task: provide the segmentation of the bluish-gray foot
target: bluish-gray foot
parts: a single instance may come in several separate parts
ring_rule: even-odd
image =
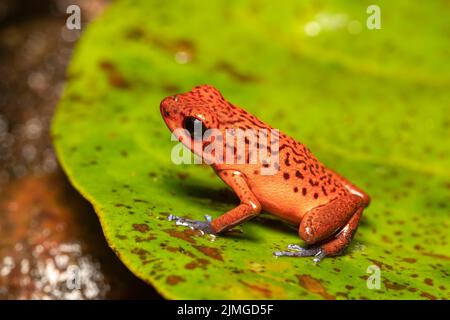
[[[212,227],[211,222],[212,218],[208,215],[205,215],[205,221],[201,221],[179,217],[172,214],[168,216],[168,220],[171,221],[175,221],[176,226],[185,226],[190,228],[194,230],[199,230],[202,234],[206,234],[215,235],[215,233]]]
[[[320,262],[325,256],[326,258],[326,253],[319,247],[308,248],[304,248],[298,245],[293,244],[289,244],[287,248],[291,251],[277,251],[273,253],[276,257],[286,256],[291,257],[310,257],[314,256],[314,257],[313,261],[316,263]]]

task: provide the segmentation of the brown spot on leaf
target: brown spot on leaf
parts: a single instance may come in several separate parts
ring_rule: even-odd
[[[355,288],[351,285],[347,285],[344,287],[348,290],[352,290]]]
[[[100,62],[100,66],[102,70],[104,70],[107,75],[109,84],[114,87],[124,89],[129,87],[129,84],[122,75],[117,69],[115,65],[111,62],[105,60]]]
[[[383,242],[391,244],[392,242],[392,241],[388,236],[384,235],[383,236],[382,234],[381,239]]]
[[[417,260],[413,258],[403,258],[402,260],[409,263],[415,263]]]
[[[141,248],[133,248],[131,252],[139,256],[139,259],[142,261],[146,260],[146,256],[150,253],[146,250]]]
[[[327,292],[325,288],[320,281],[308,275],[297,275],[297,277],[301,286],[310,292],[317,294],[328,300],[335,300],[335,296],[332,295]]]
[[[268,289],[264,287],[261,286],[248,283],[242,280],[239,280],[243,285],[254,291],[256,291],[260,293],[266,298],[271,298],[272,294],[272,292]]]
[[[124,208],[131,209],[131,206],[126,205],[121,203],[117,203],[116,205],[115,203],[115,207],[120,208]]]
[[[175,275],[171,275],[166,278],[166,283],[170,285],[175,285],[181,282],[183,282],[186,280],[183,277]]]
[[[148,225],[144,224],[134,224],[132,225],[134,230],[139,232],[144,233],[149,231],[149,229]]]
[[[147,200],[139,199],[134,199],[132,200],[136,203],[148,203],[148,201]]]
[[[137,40],[142,38],[145,36],[145,32],[142,28],[134,27],[126,31],[125,36],[130,39]]]
[[[386,288],[392,290],[403,290],[407,288],[407,286],[405,285],[394,282],[389,281],[391,280],[385,279],[384,278],[383,282]]]
[[[223,258],[220,252],[217,248],[215,248],[204,246],[198,246],[194,245],[193,247],[201,252],[206,255],[214,259],[221,261],[223,261]]]
[[[189,174],[184,172],[179,172],[178,171],[177,176],[180,180],[184,180],[188,178],[189,176]]]
[[[146,237],[135,237],[135,241],[138,242],[146,242],[151,241],[157,239],[157,237],[153,235],[150,235]]]
[[[175,247],[171,246],[163,246],[167,251],[172,252],[174,253],[179,251],[179,249]]]
[[[181,239],[192,244],[195,244],[196,242],[193,237],[196,235],[197,235],[197,231],[190,229],[186,229],[181,231],[173,229],[165,229],[167,230],[163,230],[171,236],[174,237]]]
[[[185,265],[185,269],[189,269],[190,270],[195,269],[198,265],[196,261],[191,261],[193,262],[190,262]]]
[[[166,92],[173,94],[173,93],[181,91],[181,88],[177,85],[173,83],[167,82],[166,82],[161,85],[161,88]]]
[[[256,76],[248,74],[243,73],[239,71],[231,64],[227,62],[224,61],[217,64],[216,67],[218,69],[225,72],[226,73],[236,80],[242,82],[251,82],[259,80]]]
[[[450,257],[442,254],[437,254],[425,252],[422,252],[420,253],[426,256],[428,256],[440,259],[449,260],[450,260]]]
[[[186,250],[182,247],[177,247],[169,246],[164,243],[161,243],[160,246],[164,249],[170,252],[175,253],[180,253],[189,257],[194,258],[195,258],[195,255],[192,253]]]
[[[387,270],[391,270],[392,272],[393,268],[391,265],[390,265],[379,261],[374,259],[367,259],[378,266],[382,269]]]
[[[430,286],[431,286],[435,285],[433,284],[433,280],[429,278],[425,278],[427,279],[424,279],[424,283]]]
[[[115,65],[111,62],[106,60],[101,60],[99,64],[100,68],[104,70],[105,71],[109,71],[115,69]]]
[[[336,296],[341,296],[345,298],[346,299],[350,298],[348,297],[348,293],[344,292],[338,292],[337,291]]]
[[[188,263],[185,265],[185,269],[187,269],[191,270],[197,268],[206,269],[206,267],[210,262],[206,259],[198,258],[200,259],[197,259]]]
[[[422,291],[420,296],[421,296],[427,299],[432,300],[437,300],[437,298],[433,295],[429,293]]]

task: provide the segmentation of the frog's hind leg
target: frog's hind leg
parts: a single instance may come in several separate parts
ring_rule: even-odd
[[[338,173],[330,169],[327,169],[330,171],[337,177],[347,190],[351,192],[353,194],[357,195],[361,197],[365,208],[366,207],[370,204],[371,200],[369,195],[367,194],[361,189],[342,176]]]
[[[335,238],[321,245],[321,248],[323,253],[323,257],[328,256],[333,256],[341,254],[351,242],[356,231],[358,227],[361,216],[364,209],[363,207],[360,207],[351,218],[349,222],[343,227],[335,237]]]
[[[363,207],[363,199],[355,194],[349,194],[337,198],[324,205],[315,208],[307,212],[302,219],[299,230],[299,236],[309,245],[315,244],[327,239],[336,233],[347,224],[352,216],[356,213],[359,208]]]
[[[313,209],[305,214],[299,228],[299,236],[309,245],[317,245],[306,249],[293,245],[287,246],[291,251],[274,252],[275,256],[290,256],[294,257],[315,256],[314,261],[317,262],[326,256],[333,256],[341,254],[351,241],[356,230],[366,202],[360,197],[353,194],[349,194],[346,196],[338,198],[325,205]]]

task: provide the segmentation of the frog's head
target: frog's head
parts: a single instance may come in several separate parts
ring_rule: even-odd
[[[208,85],[203,85],[194,88],[192,91],[167,97],[160,102],[160,111],[163,119],[175,138],[200,157],[208,164],[221,163],[224,149],[231,149],[248,151],[248,159],[250,159],[250,145],[260,149],[259,142],[250,143],[250,139],[262,135],[254,135],[252,127],[271,131],[271,128],[243,110],[226,101],[218,90]],[[261,167],[261,174],[273,174],[273,165],[266,167]],[[271,151],[269,162],[275,164],[280,153]],[[237,138],[245,129],[252,129],[253,135]],[[238,140],[242,142],[244,149],[240,149],[239,145],[234,145]],[[236,159],[240,160],[238,154],[234,152],[225,154],[235,154]],[[273,142],[271,133],[271,147],[279,144]],[[268,132],[264,131],[263,139],[268,137]],[[227,143],[230,136],[233,141]],[[267,145],[263,143],[265,149]],[[221,150],[223,152],[215,152]]]
[[[217,115],[221,105],[226,105],[226,102],[218,90],[208,85],[204,85],[193,88],[195,89],[186,93],[170,96],[162,100],[160,106],[161,114],[166,124],[170,130],[181,141],[186,144],[187,140],[192,140],[196,136],[202,136],[207,129],[217,129],[219,124]],[[176,130],[178,129],[186,129],[184,130]],[[188,132],[190,136],[185,133]]]

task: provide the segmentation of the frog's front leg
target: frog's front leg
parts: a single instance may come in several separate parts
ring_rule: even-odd
[[[249,187],[243,175],[239,171],[231,170],[222,170],[216,172],[223,181],[230,186],[237,195],[241,202],[238,206],[218,217],[211,220],[207,218],[206,221],[200,221],[181,218],[171,215],[168,219],[175,221],[177,225],[181,225],[193,228],[209,234],[217,234],[226,231],[259,214],[261,210],[261,205]]]
[[[299,236],[309,245],[322,244],[305,249],[295,245],[288,246],[292,251],[282,251],[273,253],[277,256],[294,256],[298,257],[311,256],[315,256],[314,261],[317,262],[327,256],[333,256],[341,254],[351,241],[356,230],[365,205],[365,199],[353,194],[348,195],[338,198],[325,205],[315,208],[305,214],[300,225],[299,232]]]

